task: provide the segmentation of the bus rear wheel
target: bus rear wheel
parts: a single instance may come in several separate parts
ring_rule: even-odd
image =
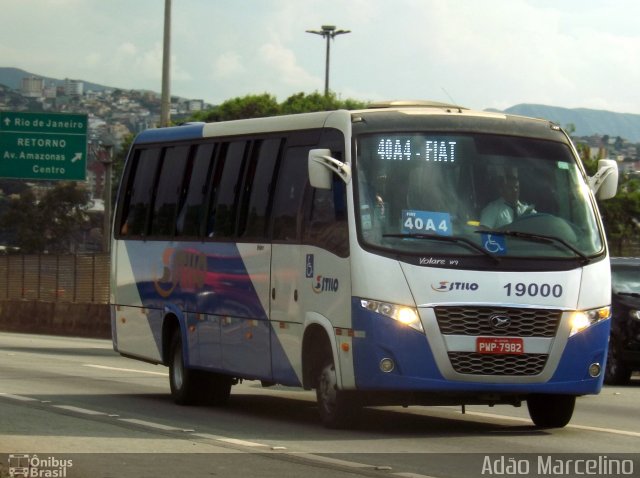
[[[183,355],[182,335],[178,332],[172,337],[169,360],[169,376],[171,393],[175,403],[182,405],[202,405],[209,404],[218,406],[226,404],[230,395],[230,390],[234,379],[225,375],[190,369],[185,366]]]
[[[198,372],[202,374],[204,399],[207,404],[218,406],[226,405],[228,401],[233,380],[232,378],[221,374],[204,372]]]
[[[171,393],[175,403],[182,405],[189,405],[196,404],[198,397],[196,371],[187,368],[184,363],[182,338],[180,333],[176,332],[173,336],[171,342],[169,358],[169,377]]]
[[[530,396],[527,400],[527,405],[530,416],[536,426],[542,428],[561,428],[568,424],[572,417],[575,405],[576,396],[571,395],[538,394]]]
[[[317,378],[316,395],[321,419],[325,427],[337,429],[349,427],[354,423],[360,411],[360,407],[355,397],[348,394],[347,392],[339,390],[337,384],[337,376],[335,366],[332,360],[328,360],[320,370]]]

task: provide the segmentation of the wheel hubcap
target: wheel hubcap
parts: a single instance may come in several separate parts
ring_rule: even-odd
[[[327,412],[331,413],[335,407],[336,399],[336,389],[337,381],[335,371],[333,366],[326,366],[323,370],[321,376],[320,375],[319,391],[321,402]]]

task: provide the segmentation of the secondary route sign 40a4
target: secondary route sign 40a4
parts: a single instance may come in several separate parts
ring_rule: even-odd
[[[87,115],[79,114],[8,112],[0,112],[0,177],[43,180],[86,180],[87,123]]]

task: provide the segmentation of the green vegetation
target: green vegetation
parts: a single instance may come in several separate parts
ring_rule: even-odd
[[[637,240],[640,230],[640,174],[623,173],[619,175],[618,190],[615,197],[604,201],[599,201],[598,205],[603,221],[611,256],[626,256],[630,254],[632,248],[638,244]],[[603,158],[591,158],[589,147],[580,143],[576,143],[577,148],[588,175],[596,174],[598,160]]]
[[[10,245],[17,248],[23,253],[57,253],[74,251],[77,245],[81,240],[81,232],[88,223],[90,219],[87,213],[89,199],[87,191],[79,187],[77,182],[59,182],[38,197],[32,188],[28,188],[6,200],[3,213],[0,217],[0,227],[12,236],[13,240]]]
[[[189,120],[196,121],[213,122],[242,119],[321,111],[327,111],[339,109],[346,109],[351,110],[365,107],[367,103],[353,99],[339,100],[332,92],[327,96],[317,92],[306,94],[301,92],[291,96],[279,104],[274,96],[267,93],[256,95],[249,95],[228,100],[209,110],[196,113]]]

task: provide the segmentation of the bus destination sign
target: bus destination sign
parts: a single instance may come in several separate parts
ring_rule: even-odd
[[[0,177],[8,178],[44,180],[86,180],[87,125],[87,114],[43,113],[11,112],[1,111],[0,116]]]

